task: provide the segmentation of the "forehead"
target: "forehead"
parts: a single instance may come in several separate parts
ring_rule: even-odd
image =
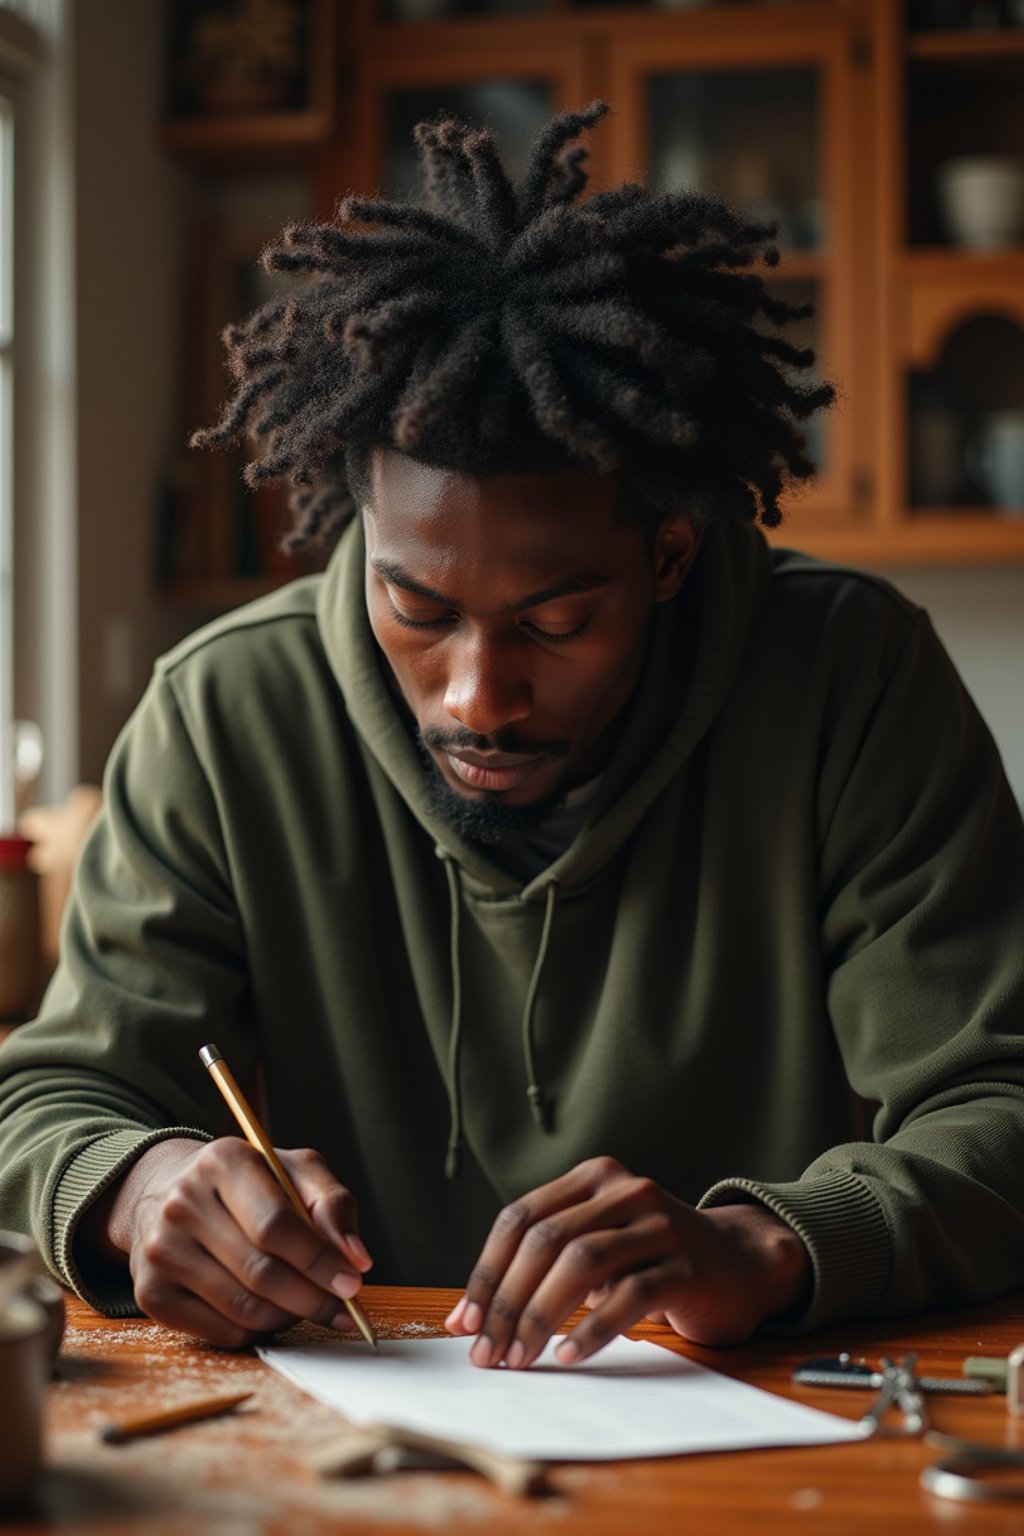
[[[373,516],[375,542],[404,563],[417,558],[462,564],[541,566],[583,555],[589,565],[602,555],[613,560],[640,537],[637,528],[624,525],[618,515],[619,487],[615,477],[572,469],[543,474],[510,474],[479,478],[425,465],[395,451],[377,449],[371,460],[368,510]]]

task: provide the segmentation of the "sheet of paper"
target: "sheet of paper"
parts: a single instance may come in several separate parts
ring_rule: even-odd
[[[472,1339],[421,1339],[380,1342],[378,1356],[358,1344],[328,1341],[259,1348],[260,1358],[319,1400],[337,1410],[354,1424],[385,1422],[471,1442],[520,1457],[557,1460],[595,1460],[672,1455],[691,1452],[789,1445],[831,1444],[861,1439],[865,1433],[858,1424],[766,1392],[707,1369],[655,1344],[619,1338],[582,1364],[561,1368],[549,1347],[533,1367],[525,1371],[477,1368],[467,1360]]]

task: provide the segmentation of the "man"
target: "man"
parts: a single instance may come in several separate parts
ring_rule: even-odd
[[[708,198],[623,187],[581,203],[583,151],[569,146],[603,107],[552,121],[518,193],[505,180],[489,136],[446,121],[417,130],[427,179],[425,206],[349,200],[335,225],[292,229],[266,261],[312,278],[226,336],[239,391],[206,444],[247,432],[266,447],[249,478],[291,478],[297,537],[338,541],[328,570],[210,626],[165,658],[107,769],[104,813],[82,856],[60,968],[41,1013],[0,1055],[0,1220],[31,1229],[62,1278],[111,1314],[132,1309],[231,1347],[304,1317],[341,1329],[362,1279],[467,1286],[448,1327],[475,1336],[474,1363],[524,1368],[581,1301],[591,1309],[559,1349],[569,1364],[649,1314],[701,1343],[1000,1294],[1024,1280],[1024,835],[992,743],[922,614],[877,580],[770,551],[753,523],[775,524],[784,485],[811,473],[796,423],[832,397],[795,379],[812,361],[757,323],[792,318],[751,268],[769,236]],[[299,1222],[255,1153],[229,1130],[196,1053],[210,1039],[245,1080],[259,1074],[271,1128],[317,1231]]]

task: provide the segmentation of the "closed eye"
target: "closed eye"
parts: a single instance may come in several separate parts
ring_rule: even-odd
[[[389,596],[389,605],[392,617],[400,626],[415,630],[433,630],[441,627],[449,623],[455,618],[454,614],[446,613],[429,620],[414,619],[401,611]]]
[[[387,592],[390,615],[399,626],[416,631],[435,631],[458,621],[458,614],[452,611],[443,612],[431,618],[415,618],[400,608],[390,588]],[[546,642],[558,643],[569,642],[582,636],[592,622],[593,614],[589,614],[582,622],[567,630],[547,629],[542,625],[525,617],[518,620],[518,627]]]
[[[590,615],[574,628],[568,631],[550,631],[531,621],[523,621],[521,627],[531,631],[545,640],[559,643],[573,640],[582,636],[589,626],[594,616]]]

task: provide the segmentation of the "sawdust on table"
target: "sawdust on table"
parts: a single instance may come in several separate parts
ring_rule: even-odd
[[[153,1323],[132,1321],[115,1328],[67,1328],[61,1358],[63,1376],[52,1385],[49,1408],[48,1455],[50,1479],[88,1483],[92,1502],[110,1500],[110,1513],[144,1519],[147,1536],[178,1536],[183,1522],[208,1524],[221,1536],[276,1536],[305,1516],[318,1522],[332,1516],[350,1525],[440,1529],[455,1525],[482,1525],[509,1511],[508,1498],[482,1481],[444,1471],[413,1471],[356,1480],[322,1479],[314,1469],[319,1459],[340,1445],[351,1431],[341,1416],[309,1396],[250,1353],[229,1353],[180,1337]],[[252,1390],[253,1398],[232,1414],[111,1447],[99,1439],[98,1429],[111,1420],[170,1407],[200,1397]],[[556,1522],[569,1509],[564,1497],[555,1496],[531,1502],[530,1522]],[[305,1322],[285,1334],[287,1340],[333,1339],[342,1347],[359,1347],[355,1341]],[[441,1334],[433,1325],[413,1322],[377,1330],[379,1338]],[[125,1381],[120,1365],[128,1346],[133,1367],[152,1366],[151,1380]],[[236,1456],[244,1434],[245,1457]]]

